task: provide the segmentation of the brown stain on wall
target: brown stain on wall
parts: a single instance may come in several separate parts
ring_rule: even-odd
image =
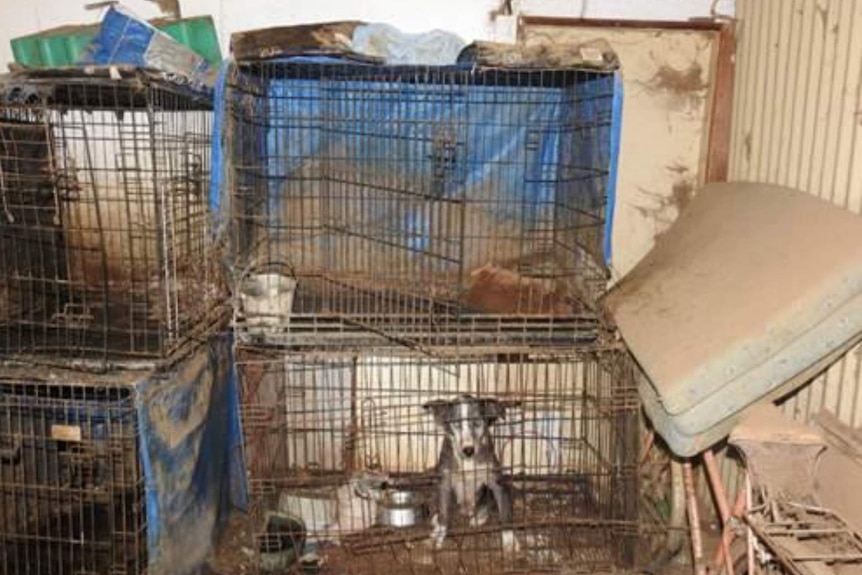
[[[695,190],[693,183],[687,179],[681,179],[674,183],[671,195],[668,201],[669,204],[676,208],[678,214],[680,214],[687,208],[694,196]]]
[[[703,69],[699,63],[695,61],[688,67],[682,70],[674,68],[665,64],[661,65],[656,73],[650,81],[650,84],[653,89],[666,91],[681,95],[705,90],[709,87],[709,83],[704,80],[704,73]]]
[[[695,181],[690,177],[684,175],[684,171],[676,171],[674,166],[668,166],[669,170],[677,172],[679,177],[672,185],[670,194],[666,195],[654,192],[641,188],[640,192],[652,200],[652,206],[637,205],[633,206],[643,218],[650,219],[655,222],[657,231],[654,235],[654,240],[663,235],[677,217],[687,209],[696,193]]]
[[[699,62],[693,61],[690,65],[682,69],[675,68],[666,64],[661,64],[654,75],[644,85],[650,91],[656,93],[663,93],[669,98],[672,108],[681,108],[686,106],[696,108],[707,96],[710,85],[704,70]]]

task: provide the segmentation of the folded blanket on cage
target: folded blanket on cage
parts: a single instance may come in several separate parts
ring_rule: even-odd
[[[417,65],[440,66],[460,64],[473,64],[489,67],[518,68],[583,68],[603,70],[619,69],[619,59],[608,42],[600,39],[580,43],[550,42],[534,45],[511,44],[477,41],[468,44],[455,34],[440,30],[417,33],[406,33],[389,24],[354,21],[338,21],[305,25],[277,27],[235,33],[231,38],[231,50],[237,61],[282,57],[305,53],[341,54],[347,57],[388,65]]]

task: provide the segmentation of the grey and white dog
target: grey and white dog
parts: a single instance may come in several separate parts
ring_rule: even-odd
[[[499,519],[504,528],[502,534],[504,551],[516,551],[518,547],[512,528],[512,500],[510,487],[503,481],[502,468],[495,451],[490,429],[496,421],[505,417],[505,406],[493,399],[462,395],[450,400],[434,400],[423,405],[424,409],[432,413],[438,426],[444,431],[445,435],[436,467],[439,478],[439,511],[432,519],[433,528],[432,537],[436,548],[442,547],[452,515],[453,504],[470,519],[470,526],[482,526],[488,520],[492,501],[496,503]]]

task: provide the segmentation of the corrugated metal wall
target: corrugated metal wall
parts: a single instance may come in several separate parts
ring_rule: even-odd
[[[771,182],[794,187],[814,194],[858,213],[862,212],[862,111],[859,92],[862,85],[862,0],[737,0],[738,41],[729,179]],[[855,349],[812,384],[804,388],[785,403],[787,410],[798,418],[805,419],[826,407],[849,425],[862,426],[862,349]]]

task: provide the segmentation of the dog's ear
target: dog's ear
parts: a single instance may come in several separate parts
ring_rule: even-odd
[[[484,420],[490,425],[494,423],[498,420],[505,420],[506,405],[495,399],[482,399],[480,402],[481,413]]]
[[[434,416],[435,420],[439,425],[443,426],[447,423],[447,419],[451,404],[451,402],[447,400],[440,399],[427,402],[422,406],[425,411],[429,412]]]

